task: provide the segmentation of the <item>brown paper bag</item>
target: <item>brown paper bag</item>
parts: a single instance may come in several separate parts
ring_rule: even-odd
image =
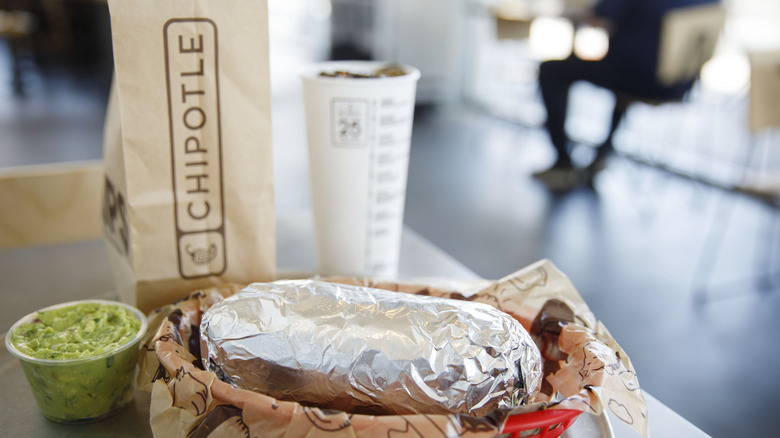
[[[115,76],[107,116],[104,141],[106,172],[104,207],[105,234],[109,254],[122,299],[146,311],[170,302],[194,289],[229,281],[261,281],[274,277],[275,257],[267,3],[263,0],[109,0],[115,67]]]

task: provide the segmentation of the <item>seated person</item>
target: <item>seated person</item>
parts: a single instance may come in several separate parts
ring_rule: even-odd
[[[598,61],[584,61],[573,55],[566,60],[545,62],[540,65],[539,82],[542,96],[547,113],[546,128],[557,153],[557,158],[552,168],[534,175],[545,181],[562,183],[567,179],[572,180],[574,171],[569,150],[569,141],[565,132],[565,121],[570,87],[575,81],[584,80],[617,93],[623,93],[641,98],[657,100],[680,99],[692,86],[693,81],[666,86],[658,82],[656,74],[662,22],[666,13],[672,9],[709,3],[717,3],[718,0],[601,0],[595,7],[590,20],[606,27],[609,32],[609,51],[603,59]],[[597,150],[596,160],[587,168],[592,174],[602,169],[608,155],[612,150],[612,136],[626,109],[616,106],[609,135],[605,141]]]

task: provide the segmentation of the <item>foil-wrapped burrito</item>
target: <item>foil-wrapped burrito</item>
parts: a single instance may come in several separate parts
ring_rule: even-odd
[[[444,414],[459,413],[482,416],[498,408],[512,408],[533,399],[541,386],[542,370],[539,350],[522,325],[509,315],[485,304],[309,280],[253,284],[207,310],[201,320],[201,341],[204,365],[225,381],[235,386],[263,393],[280,400],[296,401],[302,404],[365,414]]]

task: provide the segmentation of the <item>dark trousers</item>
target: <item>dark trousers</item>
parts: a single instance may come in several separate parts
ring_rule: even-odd
[[[608,57],[598,61],[585,61],[572,56],[565,60],[544,62],[540,65],[539,82],[542,96],[547,113],[547,119],[545,125],[551,140],[558,154],[557,166],[570,166],[570,160],[567,147],[568,141],[565,131],[565,123],[568,106],[569,92],[572,84],[577,81],[584,80],[609,90],[616,94],[616,103],[613,113],[609,134],[598,153],[605,154],[611,150],[612,136],[617,128],[627,108],[629,100],[619,97],[630,96],[645,99],[681,99],[691,84],[683,84],[672,87],[662,87],[655,79],[655,72],[637,71],[624,63]]]

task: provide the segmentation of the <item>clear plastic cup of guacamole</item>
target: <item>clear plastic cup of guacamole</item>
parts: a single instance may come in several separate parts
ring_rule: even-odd
[[[9,330],[5,339],[6,349],[18,358],[31,388],[38,407],[46,418],[59,423],[84,423],[98,421],[112,415],[132,401],[134,389],[133,383],[139,343],[147,329],[147,320],[140,310],[119,302],[100,300],[85,300],[65,303],[45,308],[21,318]]]

